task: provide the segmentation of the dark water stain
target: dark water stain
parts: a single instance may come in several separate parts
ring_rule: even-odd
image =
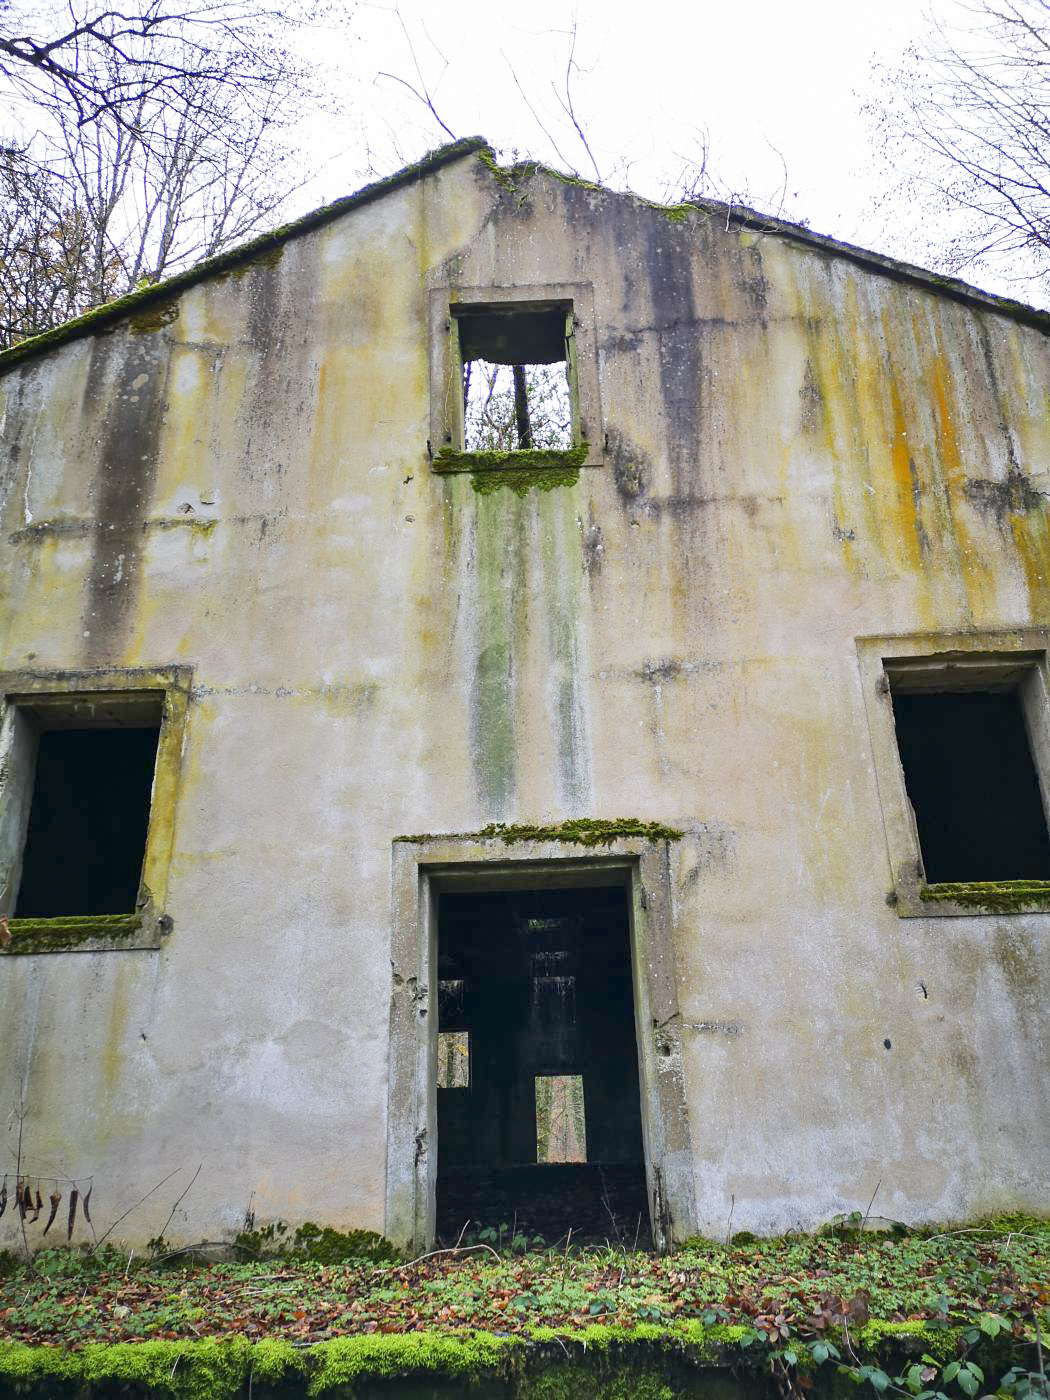
[[[964,493],[972,505],[980,512],[995,519],[999,524],[1003,524],[1009,515],[1019,515],[1042,509],[1047,497],[1032,485],[1028,476],[1017,467],[1011,467],[1005,480],[999,481],[978,478],[967,480],[964,484]]]
[[[93,341],[85,391],[88,407],[102,401],[100,414],[102,445],[93,491],[96,522],[82,624],[84,661],[91,665],[120,658],[127,645],[129,628],[138,589],[145,520],[149,512],[156,473],[169,361],[169,341],[160,335],[129,335],[118,338],[98,337]]]

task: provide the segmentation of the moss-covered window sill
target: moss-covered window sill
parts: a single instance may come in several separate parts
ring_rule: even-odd
[[[1018,881],[933,883],[918,887],[918,891],[899,894],[897,912],[904,917],[943,917],[980,916],[1050,912],[1050,881]]]
[[[592,459],[590,444],[585,442],[569,449],[527,449],[504,451],[469,451],[446,448],[435,454],[432,463],[433,471],[439,475],[470,474],[475,491],[486,493],[505,487],[521,494],[532,488],[546,490],[577,484],[581,467],[601,465],[600,459]]]
[[[9,918],[0,925],[0,956],[34,955],[47,953],[98,952],[158,949],[162,944],[163,930],[161,921],[154,919],[145,920],[138,914],[124,915],[96,915],[53,918]]]

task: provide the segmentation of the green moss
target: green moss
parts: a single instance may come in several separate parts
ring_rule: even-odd
[[[395,837],[395,843],[417,843],[438,839],[483,840],[498,838],[508,845],[528,841],[556,841],[591,846],[607,844],[619,839],[637,837],[649,840],[677,840],[683,837],[684,831],[655,822],[645,822],[636,818],[601,819],[571,818],[562,822],[548,825],[508,824],[496,822],[474,832],[412,834]]]
[[[583,443],[568,449],[535,449],[467,451],[449,448],[441,449],[433,459],[433,470],[439,474],[470,472],[474,489],[483,495],[506,487],[523,496],[530,489],[548,490],[577,484],[580,469],[587,457],[590,445]]]
[[[352,1384],[360,1378],[379,1379],[422,1374],[467,1381],[486,1375],[505,1376],[520,1367],[524,1352],[524,1340],[519,1337],[500,1337],[482,1332],[458,1336],[431,1332],[344,1337],[321,1343],[311,1349],[311,1361],[319,1363],[307,1390],[308,1396],[317,1396]]]
[[[175,321],[179,313],[179,304],[177,298],[165,301],[151,303],[141,310],[130,316],[128,324],[132,331],[142,333],[154,332]]]
[[[364,1259],[376,1263],[401,1262],[402,1255],[393,1244],[374,1231],[359,1229],[341,1232],[327,1226],[321,1227],[311,1222],[306,1222],[296,1230],[290,1247],[293,1252],[325,1264],[332,1264]]]
[[[947,902],[997,913],[1009,913],[1050,908],[1050,881],[1031,881],[1018,880],[997,882],[947,882],[927,885],[920,890],[920,899],[925,902]]]
[[[100,915],[52,918],[12,918],[7,921],[10,943],[0,946],[0,954],[8,956],[72,950],[97,942],[102,943],[119,942],[130,939],[141,931],[142,921],[138,914],[122,915]]]
[[[680,830],[655,822],[644,822],[635,818],[621,818],[610,820],[583,818],[572,818],[557,824],[541,826],[518,824],[491,823],[477,834],[484,839],[499,838],[506,844],[549,841],[569,842],[587,846],[607,844],[622,838],[638,837],[649,840],[678,840],[685,834]]]
[[[689,222],[692,216],[697,213],[695,206],[682,204],[671,206],[657,205],[650,205],[672,224],[684,224]]]

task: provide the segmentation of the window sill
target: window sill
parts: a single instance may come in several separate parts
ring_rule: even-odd
[[[997,882],[959,882],[922,885],[916,891],[898,892],[897,911],[901,917],[950,917],[1004,915],[1050,912],[1050,881],[1016,880]]]
[[[432,470],[439,475],[471,473],[475,489],[485,492],[505,485],[517,491],[523,491],[534,485],[544,489],[577,484],[580,467],[601,466],[601,461],[587,442],[568,449],[534,449],[470,451],[451,448],[443,448],[432,458]]]
[[[0,941],[0,956],[32,955],[49,953],[98,952],[157,949],[161,947],[164,933],[163,920],[145,920],[141,914],[122,915],[92,915],[49,918],[11,918],[6,921],[7,939]]]

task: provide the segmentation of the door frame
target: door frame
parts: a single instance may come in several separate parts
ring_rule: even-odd
[[[480,892],[510,888],[536,888],[624,886],[627,896],[643,1144],[652,1239],[661,1251],[697,1232],[693,1153],[686,1101],[674,957],[674,924],[669,843],[665,839],[617,838],[597,853],[555,841],[521,841],[509,845],[497,837],[429,836],[395,839],[392,854],[392,923],[385,1233],[396,1245],[420,1251],[431,1247],[435,1234],[437,1161],[437,904],[441,891]]]

